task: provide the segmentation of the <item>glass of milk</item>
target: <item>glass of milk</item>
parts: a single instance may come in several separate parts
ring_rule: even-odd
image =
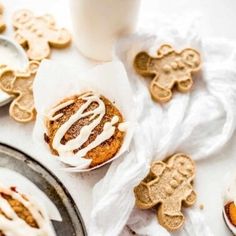
[[[140,3],[140,0],[71,0],[71,11],[72,19],[74,30],[74,36],[77,47],[81,52],[84,55],[89,58],[100,61],[108,61],[112,59],[112,49],[116,40],[120,37],[134,32],[137,23]]]

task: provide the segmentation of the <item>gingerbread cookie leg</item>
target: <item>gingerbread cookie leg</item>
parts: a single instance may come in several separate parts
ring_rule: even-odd
[[[150,85],[150,91],[153,98],[153,99],[162,103],[168,102],[172,97],[172,93],[171,89],[172,85],[171,86],[161,87],[158,81],[159,78],[157,78],[153,80]]]
[[[193,81],[190,75],[188,78],[188,76],[184,76],[186,77],[182,80],[179,80],[177,83],[177,88],[180,92],[185,93],[183,92],[187,92],[192,88],[193,82]]]
[[[28,101],[28,99],[23,97],[21,94],[16,100],[11,103],[9,111],[11,117],[15,117],[14,118],[16,121],[25,123],[33,120],[34,119],[36,114],[34,110],[32,113],[32,108],[34,105],[33,101]],[[27,106],[21,106],[22,102],[23,104],[27,104]]]
[[[50,55],[50,48],[48,42],[46,40],[39,38],[35,38],[33,42],[33,40],[27,40],[28,44],[28,48],[27,52],[28,58],[40,61],[41,60],[44,58],[48,58]]]
[[[160,224],[168,230],[170,231],[174,231],[180,228],[183,224],[185,219],[184,216],[181,212],[181,203],[180,201],[176,201],[176,199],[173,199],[173,201],[165,201],[159,208],[157,212],[157,216]]]

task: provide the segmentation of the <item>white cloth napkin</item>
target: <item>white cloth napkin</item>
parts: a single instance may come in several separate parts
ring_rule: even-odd
[[[128,230],[122,231],[125,225],[139,235],[162,236],[171,235],[157,223],[155,214],[151,211],[145,212],[134,209],[135,198],[134,200],[133,188],[148,174],[150,163],[154,160],[159,160],[178,151],[187,153],[195,160],[212,157],[230,140],[236,127],[236,47],[231,43],[222,39],[205,39],[201,37],[197,27],[196,21],[188,18],[181,22],[175,21],[169,23],[157,21],[152,21],[153,27],[151,32],[156,34],[138,34],[122,40],[118,44],[116,50],[117,58],[123,62],[126,68],[135,98],[138,104],[137,108],[139,125],[136,130],[129,153],[122,158],[113,162],[106,175],[95,187],[93,193],[93,208],[89,230],[89,236],[107,236],[126,235]],[[142,78],[135,73],[132,65],[134,57],[140,50],[147,50],[153,54],[162,43],[170,43],[177,49],[188,47],[193,47],[201,52],[203,65],[201,73],[194,77],[194,86],[192,91],[187,94],[175,93],[173,99],[165,105],[161,105],[152,101],[148,89],[148,80]],[[203,214],[196,210],[186,209],[185,214],[187,218],[185,227],[177,236],[208,236],[212,235],[204,220]]]

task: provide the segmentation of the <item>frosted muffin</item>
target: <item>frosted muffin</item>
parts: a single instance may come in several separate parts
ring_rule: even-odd
[[[56,236],[53,229],[49,218],[44,208],[30,196],[23,194],[19,193],[15,187],[8,188],[3,186],[0,183],[0,206],[1,204],[0,213],[0,236],[6,236],[10,235],[19,236],[24,236],[28,235],[35,236]]]
[[[60,102],[50,110],[45,120],[46,127],[45,140],[48,144],[52,153],[55,155],[60,156],[60,159],[65,163],[72,166],[76,166],[79,162],[81,158],[89,159],[92,160],[89,167],[93,167],[103,163],[114,157],[121,147],[124,139],[125,133],[122,129],[122,124],[124,120],[122,115],[115,105],[105,97],[94,92],[88,92],[82,94],[66,98]]]

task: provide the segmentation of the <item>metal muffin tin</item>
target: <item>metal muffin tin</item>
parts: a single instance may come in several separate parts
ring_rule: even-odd
[[[62,218],[62,222],[52,221],[54,228],[56,232],[57,236],[85,236],[87,235],[85,227],[81,216],[72,198],[69,193],[57,177],[53,174],[46,168],[38,162],[31,157],[24,153],[9,146],[0,143],[0,167],[4,167],[17,172],[21,174],[30,180],[44,192],[52,201],[56,206],[60,213]]]

